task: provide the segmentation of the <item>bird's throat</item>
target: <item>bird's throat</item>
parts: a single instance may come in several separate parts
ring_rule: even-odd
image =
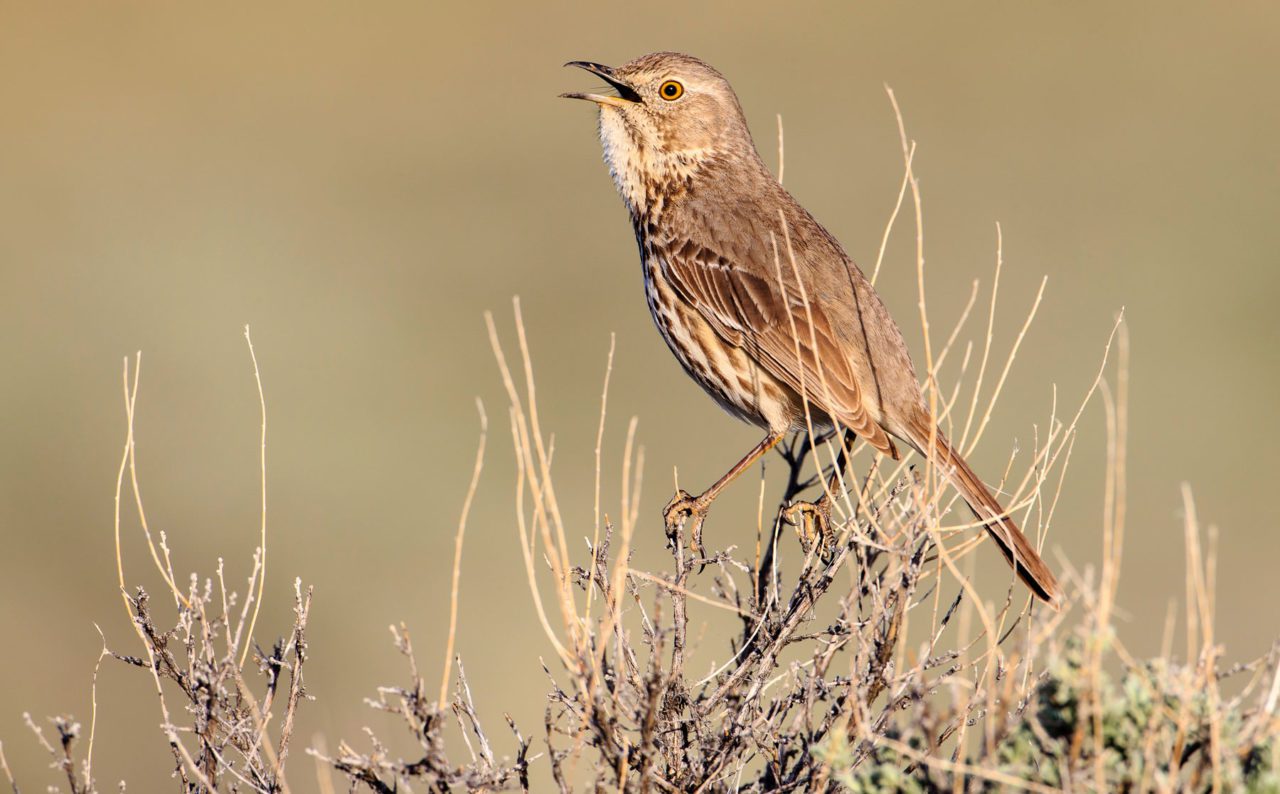
[[[662,213],[665,203],[688,190],[695,182],[704,165],[714,154],[710,149],[703,149],[672,152],[665,149],[655,135],[632,124],[622,112],[603,106],[600,113],[600,136],[605,160],[616,187],[634,220],[653,217]]]
[[[599,129],[604,159],[617,189],[627,206],[633,218],[648,212],[648,202],[645,176],[648,170],[643,161],[643,150],[635,141],[635,132],[631,129],[622,113],[611,108],[601,107]]]

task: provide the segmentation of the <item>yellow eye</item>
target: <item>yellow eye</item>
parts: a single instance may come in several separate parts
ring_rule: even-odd
[[[684,88],[681,83],[673,80],[669,80],[660,85],[659,94],[664,100],[671,101],[679,99],[684,94]]]

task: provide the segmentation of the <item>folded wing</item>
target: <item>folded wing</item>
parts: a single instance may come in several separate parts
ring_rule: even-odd
[[[735,266],[709,249],[686,247],[677,256],[661,258],[668,282],[687,304],[697,308],[714,330],[728,343],[745,351],[762,369],[803,396],[811,404],[885,454],[898,458],[898,453],[891,439],[869,414],[847,350],[818,301],[810,299],[785,264],[772,280]]]

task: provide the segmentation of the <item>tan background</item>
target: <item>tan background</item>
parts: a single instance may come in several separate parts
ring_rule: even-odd
[[[270,639],[287,626],[293,577],[316,585],[308,703],[300,738],[359,739],[362,724],[387,725],[360,704],[376,685],[403,680],[385,626],[406,620],[434,679],[447,606],[447,560],[476,437],[475,395],[483,396],[496,422],[464,567],[460,649],[495,735],[505,708],[534,734],[541,722],[545,641],[536,629],[518,563],[504,403],[480,315],[492,307],[509,330],[509,297],[522,296],[540,376],[544,426],[557,432],[557,470],[577,536],[589,534],[591,456],[600,379],[611,330],[619,345],[606,459],[617,461],[627,417],[637,413],[648,464],[642,561],[658,560],[657,517],[678,462],[685,484],[705,484],[755,440],[685,381],[649,324],[630,229],[600,163],[591,109],[554,98],[597,82],[559,64],[576,57],[615,63],[654,49],[686,49],[718,65],[737,86],[768,163],[775,162],[774,113],[787,121],[787,184],[864,264],[872,260],[901,175],[896,131],[882,85],[892,84],[906,111],[925,192],[931,299],[939,328],[954,319],[973,278],[990,279],[996,220],[1005,226],[1004,350],[1043,273],[1050,288],[977,463],[990,470],[1047,415],[1052,383],[1073,406],[1092,376],[1115,311],[1125,305],[1133,335],[1131,514],[1121,634],[1137,653],[1154,653],[1168,601],[1181,595],[1180,481],[1194,484],[1203,517],[1220,525],[1219,632],[1232,660],[1255,657],[1280,633],[1276,477],[1280,462],[1275,297],[1280,286],[1280,116],[1276,6],[1268,3],[1007,3],[839,5],[653,2],[644,4],[215,4],[0,4],[0,727],[12,767],[31,790],[53,780],[20,719],[70,710],[85,721],[99,623],[114,648],[137,651],[116,595],[111,546],[112,489],[124,430],[119,381],[122,356],[144,350],[138,429],[143,486],[154,525],[170,533],[179,570],[209,572],[219,554],[242,582],[257,535],[257,400],[240,326],[252,322],[270,410],[271,576],[260,636]],[[148,678],[114,663],[101,673],[97,776],[106,787],[127,776],[131,792],[172,788]],[[1079,566],[1099,558],[1103,426],[1097,405],[1088,413],[1052,542]],[[905,234],[891,249],[881,286],[917,347],[911,251]],[[729,493],[707,530],[730,529],[755,499],[752,487]],[[294,757],[293,790],[315,787],[310,761]],[[130,578],[154,583],[131,535]]]

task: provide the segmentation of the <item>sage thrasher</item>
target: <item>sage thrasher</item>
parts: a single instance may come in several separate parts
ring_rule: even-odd
[[[647,302],[660,334],[689,375],[728,412],[767,431],[764,439],[699,497],[678,490],[665,512],[669,530],[676,531],[690,519],[696,549],[707,508],[722,489],[792,431],[853,433],[881,453],[899,459],[896,438],[931,460],[956,487],[1024,583],[1041,599],[1059,608],[1061,590],[1052,572],[995,497],[937,426],[927,404],[902,334],[873,287],[831,234],[783,188],[759,157],[734,90],[718,71],[697,58],[677,53],[654,53],[615,67],[580,61],[568,63],[600,76],[617,94],[568,93],[563,97],[593,101],[599,108],[599,133],[606,163],[630,214],[641,256]],[[831,486],[807,517],[822,541],[828,541]]]

